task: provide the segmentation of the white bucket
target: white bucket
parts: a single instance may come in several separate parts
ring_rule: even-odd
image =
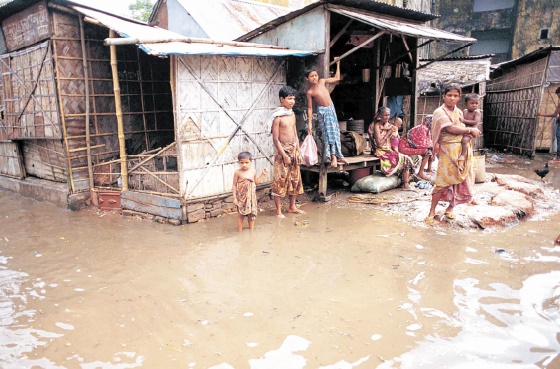
[[[475,171],[475,183],[482,183],[486,181],[485,160],[485,155],[475,155],[474,158],[474,163],[473,163]]]

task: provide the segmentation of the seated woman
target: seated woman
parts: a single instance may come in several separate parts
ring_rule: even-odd
[[[408,189],[410,176],[413,171],[413,164],[410,157],[400,153],[391,149],[391,140],[396,132],[396,127],[389,123],[390,113],[390,109],[386,107],[380,107],[374,118],[374,122],[370,126],[368,131],[371,142],[372,150],[380,160],[380,164],[381,172],[387,176],[398,175],[403,180],[403,189]]]
[[[424,173],[424,169],[427,163],[428,165],[428,172],[431,172],[431,166],[433,159],[433,143],[431,137],[431,128],[432,116],[428,115],[423,119],[423,123],[410,129],[406,134],[399,142],[399,152],[411,156],[417,155],[422,157],[418,172],[417,177],[428,180],[430,180]]]

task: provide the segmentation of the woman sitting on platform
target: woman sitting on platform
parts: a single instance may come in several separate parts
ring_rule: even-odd
[[[396,132],[396,127],[389,123],[390,115],[390,109],[386,107],[381,107],[377,112],[372,123],[368,129],[372,150],[380,161],[380,166],[381,172],[387,176],[396,175],[402,178],[404,190],[409,188],[410,173],[414,171],[412,161],[410,157],[393,150],[391,147],[391,141]]]

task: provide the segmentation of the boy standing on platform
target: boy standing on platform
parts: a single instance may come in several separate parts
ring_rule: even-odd
[[[318,119],[321,126],[325,148],[325,155],[330,158],[332,167],[337,167],[339,161],[344,163],[348,163],[341,152],[340,131],[336,112],[329,91],[326,86],[327,83],[334,83],[340,81],[340,59],[336,63],[337,67],[335,76],[330,78],[319,78],[317,68],[313,67],[307,70],[305,76],[306,80],[312,85],[307,92],[308,116],[308,134],[312,134],[313,101],[317,104],[318,110]]]

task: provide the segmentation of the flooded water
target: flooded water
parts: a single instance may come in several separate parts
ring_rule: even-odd
[[[186,226],[175,227],[111,214],[67,211],[8,192],[0,192],[0,368],[119,368],[289,369],[450,368],[560,368],[560,248],[552,243],[560,231],[559,215],[497,231],[460,231],[413,227],[371,206],[361,209],[310,203],[303,206],[308,215],[278,220],[269,211],[259,214],[254,231],[236,232],[236,214]]]

